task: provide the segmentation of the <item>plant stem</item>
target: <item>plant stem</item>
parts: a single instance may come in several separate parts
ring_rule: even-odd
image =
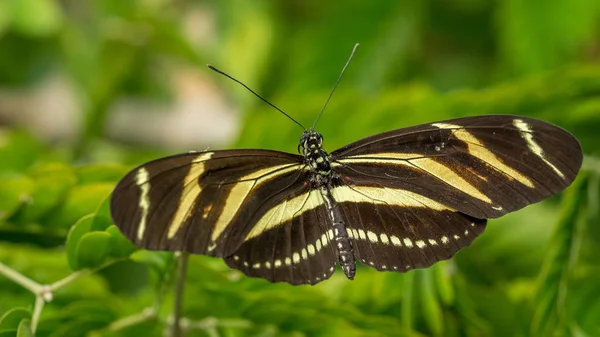
[[[157,314],[154,306],[153,306],[143,310],[143,311],[137,314],[125,317],[116,321],[109,325],[108,330],[111,331],[118,331],[131,326],[156,318]]]
[[[85,269],[79,270],[49,285],[50,291],[55,291],[76,280],[82,277],[92,274],[110,266],[118,262],[126,260],[126,258],[117,259],[111,260],[105,263],[98,267],[90,269]]]
[[[55,282],[50,285],[50,290],[54,291],[77,279],[83,276],[90,274],[92,271],[88,269],[84,269],[75,272],[62,279]]]
[[[1,274],[35,294],[39,293],[42,287],[40,284],[32,280],[20,273],[16,271],[1,263],[0,264],[0,274]]]
[[[183,300],[184,289],[187,272],[187,267],[188,263],[189,253],[185,252],[181,252],[179,256],[175,295],[174,308],[173,313],[173,317],[171,329],[171,337],[182,337],[182,330],[180,325]]]
[[[46,302],[43,295],[41,294],[37,294],[34,306],[34,311],[32,315],[30,328],[32,333],[35,335],[35,334],[43,308]]]

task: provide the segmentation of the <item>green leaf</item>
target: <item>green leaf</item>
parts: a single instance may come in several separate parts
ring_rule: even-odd
[[[94,268],[98,267],[104,263],[108,255],[110,248],[111,235],[105,232],[91,232],[83,235],[77,247],[77,266],[80,268]]]
[[[108,218],[104,216],[95,215],[92,220],[91,232],[92,231],[104,231],[110,227],[113,223],[111,218]]]
[[[431,266],[433,277],[434,282],[441,301],[445,306],[450,306],[454,304],[455,298],[455,292],[453,286],[452,279],[448,270],[449,261],[441,261]]]
[[[91,231],[92,225],[94,221],[95,215],[90,214],[81,218],[71,227],[69,232],[67,236],[66,245],[67,257],[70,267],[74,270],[78,270],[82,268],[79,267],[78,254],[78,249],[80,241],[83,236]]]
[[[416,271],[420,280],[419,288],[419,305],[423,311],[423,316],[429,330],[433,336],[442,336],[444,330],[442,312],[439,301],[436,296],[436,291],[433,279],[433,274],[431,269],[421,269]]]
[[[564,192],[559,221],[551,238],[549,248],[540,273],[539,285],[535,295],[535,310],[531,326],[532,336],[546,336],[556,331],[566,331],[568,323],[565,318],[565,300],[567,295],[569,278],[575,261],[574,256],[578,255],[579,245],[575,243],[580,240],[575,233],[581,235],[583,231],[577,231],[577,220],[582,210],[582,201],[587,196],[586,191],[588,175],[581,173],[571,186]]]
[[[102,216],[106,217],[110,219],[112,218],[110,210],[110,205],[111,195],[109,195],[98,207],[95,212],[97,216]]]
[[[413,293],[415,292],[415,278],[416,274],[414,271],[404,274],[403,296],[401,306],[401,313],[400,318],[402,325],[406,331],[413,331],[414,327],[414,314],[413,314],[415,305]]]
[[[30,178],[20,175],[15,175],[11,174],[11,175],[0,177],[0,221],[7,219],[17,211],[23,203],[31,199],[31,196],[34,189],[34,183]]]
[[[20,323],[17,330],[17,337],[34,337],[34,335],[30,327],[31,323],[29,319],[23,319]]]
[[[31,314],[29,310],[22,308],[12,308],[5,313],[0,319],[0,330],[7,329],[12,329],[16,330],[22,320],[31,318]]]
[[[138,249],[130,240],[125,237],[115,225],[112,225],[106,229],[106,232],[110,234],[110,251],[109,255],[116,258],[121,258],[126,257],[130,255]]]

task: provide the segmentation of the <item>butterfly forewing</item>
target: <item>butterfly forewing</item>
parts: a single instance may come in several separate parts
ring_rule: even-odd
[[[582,155],[579,143],[572,135],[560,128],[545,122],[529,118],[513,116],[482,116],[463,118],[406,128],[369,137],[333,152],[334,170],[351,185],[374,185],[393,189],[400,188],[409,190],[476,218],[495,218],[541,200],[562,190],[573,181],[581,165]]]
[[[302,186],[306,173],[302,168],[302,157],[274,151],[254,150],[233,150],[192,153],[160,159],[141,166],[130,172],[116,187],[111,200],[111,212],[115,222],[127,237],[145,249],[183,251],[222,257],[236,250],[243,241],[243,235],[252,229],[251,219],[258,219],[274,205],[293,194],[294,189]]]

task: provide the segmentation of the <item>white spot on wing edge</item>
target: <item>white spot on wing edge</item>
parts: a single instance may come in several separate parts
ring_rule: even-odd
[[[382,243],[387,244],[389,244],[389,238],[386,233],[381,233],[380,235],[380,239]]]
[[[366,235],[364,230],[360,229],[357,230],[359,235],[360,239],[364,240],[366,239]]]
[[[523,139],[527,142],[529,149],[536,155],[540,158],[558,174],[561,178],[565,178],[564,174],[553,164],[546,159],[543,149],[537,143],[533,138],[532,129],[527,123],[520,119],[513,120],[513,125],[520,130],[521,135]]]
[[[333,229],[332,231],[331,229],[327,231],[327,236],[329,240],[333,240],[334,238],[334,234]]]
[[[137,236],[138,240],[142,240],[146,227],[147,217],[150,205],[149,190],[150,192],[150,185],[148,181],[149,177],[149,173],[146,168],[142,167],[137,170],[136,176],[136,184],[140,187],[141,193],[139,202],[139,206],[142,212],[140,222],[138,227]]]
[[[378,241],[378,235],[371,231],[367,231],[366,233],[368,238],[370,242],[375,243],[379,242]]]
[[[307,247],[308,252],[311,256],[315,255],[315,248],[313,244],[308,244]]]

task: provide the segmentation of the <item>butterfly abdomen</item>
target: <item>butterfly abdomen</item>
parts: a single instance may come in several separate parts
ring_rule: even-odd
[[[325,204],[327,212],[327,215],[333,228],[334,240],[338,254],[338,261],[347,278],[353,280],[356,270],[356,265],[354,252],[347,232],[346,225],[344,221],[338,204],[337,204],[332,196],[328,186],[324,186],[320,188],[321,195]]]

